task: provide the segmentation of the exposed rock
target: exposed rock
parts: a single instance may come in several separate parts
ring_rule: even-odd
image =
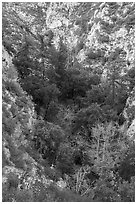
[[[127,131],[127,136],[128,136],[130,140],[134,141],[135,139],[135,119],[134,119],[129,127]]]
[[[124,118],[125,116],[126,121],[124,125],[124,128],[125,126],[127,130],[126,133],[128,137],[128,139],[132,140],[133,142],[135,138],[135,89],[133,89],[130,95],[127,100],[127,102],[125,108],[123,112]]]
[[[133,89],[130,95],[127,100],[127,102],[125,108],[123,112],[123,114],[126,120],[126,122],[128,126],[129,127],[134,119],[135,117],[135,89]]]

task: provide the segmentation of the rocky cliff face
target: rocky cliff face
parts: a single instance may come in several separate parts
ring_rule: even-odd
[[[127,100],[125,109],[124,110],[123,114],[128,124],[128,126],[131,124],[135,117],[135,89],[133,89],[130,95]]]
[[[127,134],[130,140],[134,141],[135,139],[135,119],[134,119],[129,127],[127,131]]]
[[[135,89],[133,89],[130,95],[127,100],[125,108],[123,112],[123,114],[126,120],[126,126],[128,127],[127,132],[127,136],[132,140],[136,139],[135,138]]]

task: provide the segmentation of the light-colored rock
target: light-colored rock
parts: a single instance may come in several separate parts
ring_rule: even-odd
[[[135,139],[135,118],[132,122],[132,123],[128,129],[127,131],[127,135],[130,140],[134,141]]]
[[[133,89],[130,95],[127,100],[125,108],[123,112],[123,113],[124,118],[125,116],[126,122],[128,125],[129,126],[130,126],[135,117],[135,89]]]

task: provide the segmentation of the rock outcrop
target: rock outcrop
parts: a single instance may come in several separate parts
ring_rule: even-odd
[[[130,95],[127,100],[127,102],[125,108],[123,112],[123,114],[126,120],[126,123],[125,121],[127,128],[127,135],[130,140],[134,140],[135,138],[135,89],[133,89]]]

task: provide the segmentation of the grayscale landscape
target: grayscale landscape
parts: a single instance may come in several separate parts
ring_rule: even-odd
[[[135,2],[31,2],[2,2],[2,9],[2,132],[2,202],[135,202]]]

